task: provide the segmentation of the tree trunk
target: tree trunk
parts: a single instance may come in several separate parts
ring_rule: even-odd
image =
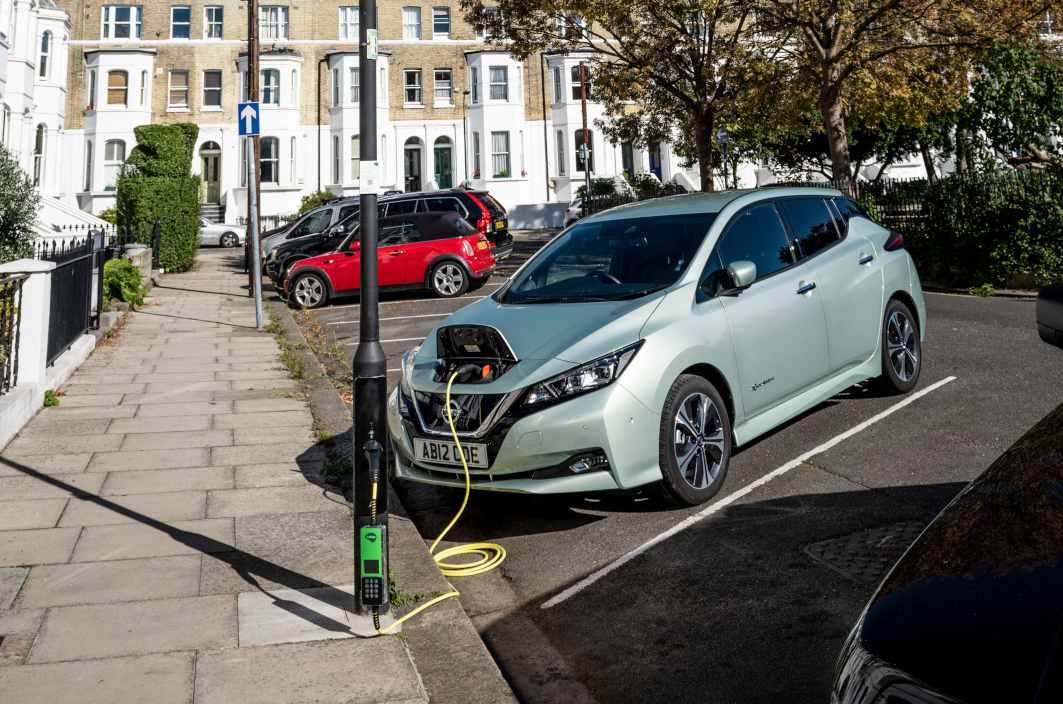
[[[928,183],[933,184],[937,182],[937,173],[929,146],[924,142],[920,140],[919,143],[919,147],[926,172]]]
[[[695,130],[695,143],[699,168],[700,186],[702,192],[710,192],[714,190],[714,185],[712,173],[713,160],[712,143],[714,131],[714,116],[702,116]]]
[[[968,150],[969,144],[967,131],[959,125],[956,129],[956,172],[962,175],[967,173],[969,169],[969,159]]]
[[[831,159],[832,177],[843,191],[852,193],[852,177],[845,119],[838,78],[838,69],[830,64],[823,68],[819,104]]]

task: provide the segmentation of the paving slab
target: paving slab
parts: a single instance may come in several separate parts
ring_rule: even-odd
[[[32,423],[23,428],[19,435],[23,437],[47,436],[53,437],[58,433],[65,435],[93,435],[105,432],[112,419],[104,417],[98,417],[94,414],[90,417],[78,417],[51,415],[46,415],[42,413],[33,419]]]
[[[183,449],[125,451],[98,453],[94,455],[88,468],[89,472],[107,472],[204,466],[211,464],[209,450],[205,448],[181,448]]]
[[[247,414],[269,412],[298,411],[302,413],[308,413],[307,406],[305,400],[294,398],[266,398],[268,399],[235,400],[235,410],[237,414]]]
[[[148,383],[145,393],[148,394],[176,392],[181,393],[194,393],[223,391],[230,390],[232,382],[224,381],[196,381],[192,382],[182,382],[178,383],[164,382]]]
[[[50,528],[55,526],[67,502],[67,499],[41,499],[39,500],[11,501],[0,501],[0,531],[40,528]]]
[[[298,382],[291,379],[245,379],[228,382],[233,391],[249,390],[294,389],[298,387]]]
[[[10,609],[15,599],[19,593],[30,570],[25,567],[4,567],[0,569],[0,612]]]
[[[305,408],[305,404],[300,401],[295,402],[303,407],[298,410],[289,410],[270,412],[247,412],[241,411],[242,405],[249,402],[236,401],[238,413],[218,415],[214,419],[214,427],[239,429],[254,428],[266,428],[304,426],[312,424],[313,420],[311,413]],[[289,399],[268,399],[279,401],[289,401]]]
[[[192,700],[192,682],[194,674],[194,653],[187,652],[112,659],[0,668],[0,690],[10,695],[10,701],[22,704],[157,704],[189,704]]]
[[[108,394],[80,395],[60,395],[60,405],[67,408],[80,407],[112,407],[118,405],[122,400],[122,393],[110,393]]]
[[[36,564],[63,563],[69,560],[81,530],[76,527],[7,531],[0,531],[0,566],[14,566]]]
[[[194,403],[208,403],[214,400],[213,392],[206,390],[178,390],[171,389],[161,392],[156,392],[133,394],[128,394],[123,397],[123,404],[144,405],[151,405],[162,404],[166,405]],[[174,414],[171,409],[162,415]]]
[[[200,401],[152,404],[140,406],[136,416],[140,418],[177,416],[199,416],[229,413],[232,409],[232,402],[226,401],[216,401],[209,399]]]
[[[27,476],[26,472],[13,464],[19,465],[40,473],[52,475],[80,473],[84,472],[92,456],[91,453],[52,454],[44,455],[23,455],[5,450],[0,460],[0,476]]]
[[[64,388],[72,388],[76,386],[134,383],[135,372],[123,373],[108,373],[107,367],[90,366],[84,363],[78,370],[77,374],[65,383]]]
[[[137,601],[198,595],[200,575],[200,557],[193,555],[183,556],[38,566],[32,568],[19,597],[19,608],[26,608]]]
[[[210,429],[212,417],[208,414],[192,415],[151,416],[145,417],[117,419],[109,421],[109,425],[105,429],[107,433],[130,434],[201,431]],[[157,405],[150,408],[159,408]]]
[[[278,370],[245,370],[221,372],[217,373],[217,378],[220,380],[237,381],[246,380],[291,379],[287,370],[280,369]]]
[[[30,654],[28,662],[38,663],[213,648],[234,648],[237,644],[237,632],[235,600],[232,596],[205,596],[152,601],[60,607],[49,610],[37,642]]]
[[[80,396],[93,396],[113,394],[138,393],[145,391],[145,383],[112,383],[101,380],[99,384],[77,384],[64,386],[62,390],[62,397],[69,398]]]
[[[295,463],[273,463],[242,466],[238,466],[234,468],[235,489],[277,486],[303,486],[320,476],[317,468],[312,469],[305,467],[301,467]]]
[[[20,665],[28,653],[35,639],[44,617],[44,610],[39,609],[31,610],[12,610],[0,612],[0,667],[7,665]],[[0,692],[6,692],[3,685],[3,678],[0,674]]]
[[[98,493],[104,479],[102,475],[85,473],[81,473],[65,477],[61,481],[66,486],[58,486],[38,478],[29,476],[0,477],[0,501],[57,498],[69,498],[73,490],[80,490],[92,493]]]
[[[253,701],[257,704],[406,704],[427,703],[428,699],[404,644],[397,638],[377,638],[369,640],[349,640],[291,644],[226,651],[200,653],[197,660],[195,690],[195,704],[227,704]]]
[[[139,523],[85,527],[71,557],[71,562],[114,560],[159,556],[184,555],[199,555],[231,550],[235,544],[235,531],[233,518],[185,520],[183,521],[168,521],[162,529]]]
[[[117,450],[123,442],[121,437],[102,434],[86,436],[67,436],[59,434],[49,436],[33,435],[24,437],[20,436],[7,445],[5,452],[13,456],[51,455],[57,453],[107,452]]]
[[[121,446],[122,451],[137,450],[162,450],[186,448],[200,448],[229,445],[233,445],[233,435],[231,430],[205,430],[199,431],[158,432],[142,433],[127,435]]]
[[[207,517],[236,516],[244,516],[258,514],[313,512],[325,510],[334,505],[324,495],[323,490],[319,487],[311,485],[299,487],[270,487],[209,491],[207,501]]]
[[[216,447],[211,449],[211,464],[218,465],[227,465],[248,464],[260,462],[268,463],[287,462],[311,462],[324,457],[324,449],[315,447],[313,442],[307,441],[299,443],[264,444],[249,446]]]
[[[159,494],[145,494],[109,497],[105,499],[89,500],[72,499],[61,519],[59,526],[87,526],[142,522],[147,519],[163,522],[205,518],[206,491],[185,491]],[[4,503],[0,503],[1,512]]]
[[[201,369],[196,371],[169,372],[167,371],[156,371],[138,374],[136,379],[138,382],[165,383],[177,385],[181,384],[216,380],[215,372]],[[167,365],[156,365],[165,369]]]
[[[232,467],[203,467],[201,468],[186,468],[163,470],[145,470],[108,473],[101,495],[108,496],[135,494],[164,493],[179,491],[235,488]],[[84,476],[99,476],[92,473]]]
[[[351,555],[353,538],[352,527],[352,515],[349,507],[342,506],[312,513],[281,513],[244,516],[235,519],[235,544],[238,549],[254,554],[284,550],[291,550],[293,554],[303,551],[330,550]]]
[[[309,423],[294,426],[265,428],[242,428],[232,431],[234,445],[259,445],[267,443],[301,443],[307,446],[312,446],[317,441]]]
[[[353,579],[352,548],[337,549],[334,542],[318,546],[312,551],[290,547],[253,553],[241,550],[215,553],[203,558],[200,587],[200,594],[232,594],[251,591],[282,589],[305,589],[349,582]]]
[[[245,592],[238,595],[239,642],[241,648],[285,643],[361,637],[366,638],[376,636],[376,629],[371,616],[352,614],[354,603],[353,584],[298,590],[276,590],[265,592]],[[394,618],[389,614],[381,618],[381,627],[392,625]]]
[[[54,420],[61,423],[76,418],[100,419],[113,418],[125,418],[132,417],[136,412],[136,407],[116,405],[111,407],[71,407],[62,405],[42,409],[34,419],[33,424],[47,420]]]

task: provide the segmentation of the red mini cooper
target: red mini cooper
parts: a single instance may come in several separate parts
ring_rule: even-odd
[[[484,282],[494,269],[495,261],[488,239],[456,212],[430,212],[383,218],[379,221],[378,258],[378,281],[381,289],[393,290],[426,288],[440,297],[455,297]],[[357,218],[353,218],[339,247],[334,251],[298,261],[291,267],[284,281],[284,289],[289,301],[302,308],[318,308],[335,296],[356,293],[360,287],[360,234]]]

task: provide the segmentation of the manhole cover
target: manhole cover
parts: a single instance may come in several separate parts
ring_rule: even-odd
[[[863,584],[876,584],[882,579],[887,571],[922,531],[926,524],[918,522],[902,522],[878,527],[836,538],[806,545],[803,549],[807,555],[847,578]]]

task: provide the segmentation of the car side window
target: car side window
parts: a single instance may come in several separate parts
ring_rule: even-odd
[[[379,223],[378,246],[391,246],[408,243],[416,240],[416,228],[412,218],[389,218]]]
[[[800,197],[783,199],[780,204],[789,221],[802,258],[811,257],[840,240],[840,235],[835,225],[834,219],[823,198]]]
[[[761,279],[794,264],[792,248],[784,226],[773,203],[762,203],[743,210],[731,220],[711,254],[702,278],[702,290],[712,295],[733,286],[726,269],[732,262],[749,261],[756,265],[756,279]]]
[[[439,197],[437,198],[428,198],[425,200],[427,212],[442,212],[446,211],[460,213],[463,217],[468,214],[457,198],[449,197]]]
[[[358,205],[349,205],[351,206],[346,206],[340,209],[339,214],[336,221],[338,223],[345,221],[349,216],[355,213],[359,212],[360,206]]]
[[[388,217],[400,215],[412,214],[416,212],[419,199],[407,199],[409,200],[391,201],[388,206]]]
[[[293,230],[292,235],[294,237],[319,233],[323,231],[331,224],[332,218],[332,212],[331,208],[325,208],[311,214],[306,218]]]

